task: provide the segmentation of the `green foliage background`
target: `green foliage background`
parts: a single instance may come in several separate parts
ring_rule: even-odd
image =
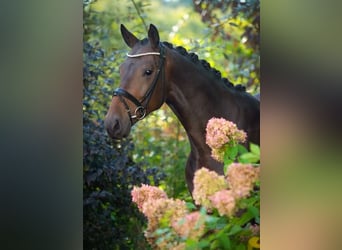
[[[95,60],[89,65],[89,54],[84,53],[84,60],[88,70],[97,72],[96,79],[91,80],[93,85],[84,86],[93,90],[90,98],[84,93],[88,104],[83,106],[83,110],[89,120],[99,122],[103,120],[112,97],[111,93],[120,83],[118,66],[124,61],[126,53],[129,49],[122,40],[120,32],[120,24],[122,23],[139,38],[144,38],[149,24],[153,23],[157,26],[162,41],[167,41],[177,45],[183,46],[189,51],[197,53],[200,59],[205,59],[233,83],[246,85],[248,91],[254,94],[259,92],[259,1],[250,0],[243,4],[238,1],[205,1],[149,0],[145,1],[137,0],[100,0],[96,1],[84,0],[84,45],[93,48],[97,48],[94,53],[100,53],[101,60]],[[175,116],[167,106],[163,105],[161,109],[155,112],[134,126],[129,139],[134,143],[131,150],[125,150],[130,162],[137,163],[139,167],[155,169],[166,175],[166,179],[159,178],[158,183],[167,193],[169,197],[175,197],[185,199],[189,197],[184,178],[184,169],[189,151],[189,146],[185,132]],[[108,249],[117,249],[113,246],[123,249],[134,246],[134,241],[117,241],[107,245]],[[153,182],[156,172],[146,176]],[[103,143],[111,143],[106,140],[101,139]]]

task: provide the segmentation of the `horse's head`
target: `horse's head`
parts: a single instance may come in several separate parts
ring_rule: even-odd
[[[165,101],[164,71],[165,49],[159,40],[159,34],[157,28],[151,24],[149,28],[147,39],[140,40],[127,30],[124,25],[121,25],[121,33],[125,42],[132,50],[127,54],[127,58],[120,67],[120,74],[121,82],[119,87],[114,92],[110,106],[105,119],[105,127],[108,133],[112,138],[119,139],[128,136],[132,125],[153,111],[159,108]]]

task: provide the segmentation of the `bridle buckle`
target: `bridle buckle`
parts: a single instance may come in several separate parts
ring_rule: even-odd
[[[134,114],[136,114],[132,116],[133,120],[135,118],[139,120],[142,120],[146,115],[146,108],[142,106],[139,106],[135,109]]]

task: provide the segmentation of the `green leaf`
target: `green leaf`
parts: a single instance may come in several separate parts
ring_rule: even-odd
[[[229,158],[233,160],[235,160],[238,153],[238,147],[236,146],[232,146],[229,150]]]
[[[223,225],[222,221],[220,217],[212,216],[206,216],[205,220],[207,228],[207,229],[212,230],[216,230],[220,229],[226,225]]]
[[[243,145],[239,144],[237,146],[239,154],[243,154],[248,152],[248,151]]]
[[[195,210],[196,208],[196,207],[193,202],[186,202],[186,206],[188,210]]]
[[[224,250],[225,249],[230,249],[231,247],[231,243],[229,237],[222,231],[220,234],[219,232],[218,239],[220,243]]]
[[[254,204],[254,206],[260,203],[260,195],[258,194],[254,194],[254,196],[250,196],[250,197],[244,199],[244,200],[247,204],[253,206]]]
[[[227,219],[227,217],[219,217],[219,219],[216,223],[216,229],[220,230],[226,228],[228,228],[229,227]]]
[[[210,242],[208,240],[202,239],[204,240],[199,241],[198,246],[200,249],[210,246]]]
[[[242,227],[238,225],[233,225],[231,229],[229,231],[227,235],[231,236],[238,233],[244,229],[240,228]]]
[[[227,160],[224,165],[224,175],[227,175],[227,172],[229,167],[232,162],[233,164],[233,161],[231,160]]]
[[[251,215],[252,213],[255,217],[259,217],[260,213],[258,208],[254,206],[250,206],[246,209],[249,209],[247,210],[251,212]]]
[[[241,226],[245,224],[254,218],[254,216],[251,212],[247,210],[247,212],[245,212],[240,218],[239,217],[235,223],[236,225],[240,225]]]
[[[250,144],[250,151],[256,155],[258,155],[260,158],[260,147],[258,145],[251,143]]]
[[[202,215],[206,215],[207,213],[207,211],[205,207],[203,205],[200,209],[200,214]]]
[[[242,244],[237,245],[235,249],[238,250],[246,250],[246,246],[245,245],[241,243]]]
[[[239,158],[239,162],[244,163],[257,163],[259,161],[260,157],[257,155],[253,153],[249,152],[248,153],[242,154]]]
[[[247,208],[250,213],[254,216],[256,222],[259,223],[260,223],[260,212],[258,208],[254,206],[250,206]]]
[[[188,238],[185,243],[186,245],[186,249],[188,250],[197,249],[197,243],[199,243],[195,240],[190,238]]]
[[[220,242],[218,239],[215,239],[212,243],[211,241],[210,248],[212,250],[214,250],[221,249]]]
[[[230,165],[233,161],[230,157],[230,153],[229,149],[227,149],[224,154],[224,159],[223,157],[224,165]]]
[[[209,224],[215,224],[216,226],[216,223],[221,219],[219,217],[211,216],[207,216],[206,218],[206,222]]]

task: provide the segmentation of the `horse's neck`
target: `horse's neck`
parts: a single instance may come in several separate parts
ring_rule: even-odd
[[[230,94],[219,80],[209,76],[210,72],[200,72],[197,66],[187,62],[187,65],[177,63],[173,66],[168,81],[169,89],[166,102],[176,115],[182,124],[187,133],[193,151],[195,151],[199,154],[210,154],[210,150],[205,141],[205,131],[208,120],[215,116],[219,116],[223,117],[223,114],[220,114],[219,103],[224,99],[225,101],[233,100],[233,98],[220,98],[223,92],[226,96]],[[190,76],[189,72],[193,72]],[[231,105],[235,105],[233,102]]]

